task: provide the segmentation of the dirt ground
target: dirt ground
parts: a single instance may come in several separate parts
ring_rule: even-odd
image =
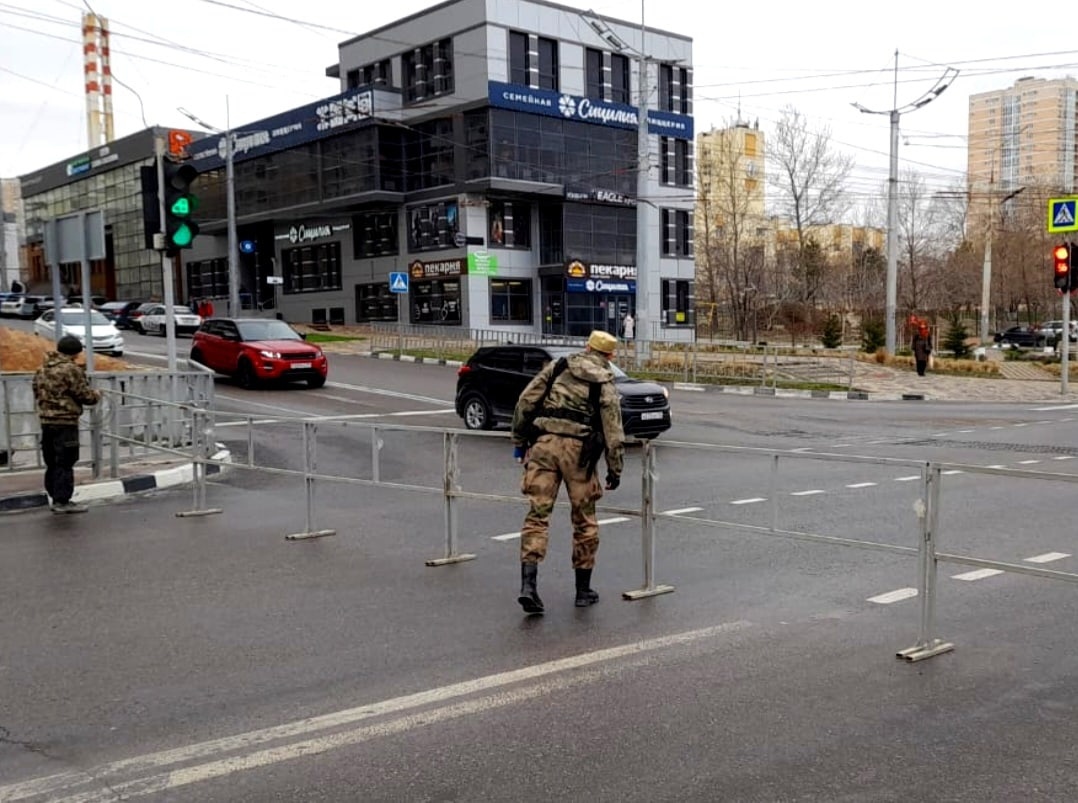
[[[54,342],[32,334],[0,327],[0,373],[19,373],[35,371],[42,365],[47,352],[54,350]],[[95,371],[119,371],[142,370],[119,359],[95,353],[94,364]],[[76,358],[77,363],[85,366],[85,353]]]

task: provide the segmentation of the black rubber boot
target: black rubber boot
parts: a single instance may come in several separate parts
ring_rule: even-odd
[[[521,578],[522,582],[520,594],[518,600],[526,614],[542,614],[544,610],[544,605],[537,592],[537,581],[538,563],[521,563]]]
[[[575,569],[576,588],[575,607],[586,607],[595,604],[599,601],[599,595],[594,590],[590,588],[590,582],[593,569]]]

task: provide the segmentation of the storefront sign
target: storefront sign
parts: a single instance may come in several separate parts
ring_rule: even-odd
[[[412,278],[418,280],[426,278],[434,278],[448,276],[458,276],[466,273],[466,264],[463,258],[430,262],[416,260],[410,263],[409,272]]]
[[[587,263],[580,260],[572,260],[566,266],[566,276],[570,279],[606,279],[635,280],[637,276],[637,268],[633,265],[618,265]]]
[[[488,252],[478,251],[469,254],[467,258],[468,272],[471,275],[488,276],[492,277],[497,275],[498,263],[496,255]]]
[[[638,109],[634,106],[493,81],[488,83],[488,99],[492,106],[511,110],[622,128],[633,129],[638,128]],[[650,134],[692,140],[694,135],[693,117],[685,115],[648,110],[648,130]]]
[[[608,190],[594,189],[589,190],[567,189],[565,194],[566,200],[571,201],[608,204],[613,205],[634,207],[638,204],[636,198]]]
[[[586,292],[632,294],[636,294],[636,281],[631,280],[623,281],[619,280],[587,279],[569,279],[566,283],[567,292]]]
[[[232,131],[233,159],[237,162],[285,149],[354,127],[370,119],[373,113],[373,91],[369,88],[353,90],[236,128]],[[188,149],[192,163],[201,171],[217,168],[224,165],[226,146],[225,137],[209,137],[191,144]]]
[[[285,240],[294,245],[329,238],[339,232],[351,229],[350,223],[333,224],[327,223],[300,223],[291,225],[287,231],[275,235],[275,240]]]

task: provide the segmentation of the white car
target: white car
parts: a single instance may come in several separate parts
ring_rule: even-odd
[[[86,346],[85,320],[86,312],[80,308],[65,307],[58,312],[54,310],[46,310],[34,323],[35,334],[52,340],[56,339],[56,317],[58,313],[61,320],[61,335],[71,335],[76,337]],[[124,340],[118,329],[100,312],[93,309],[90,313],[91,321],[91,335],[94,352],[107,352],[116,357],[123,356]]]
[[[166,315],[167,309],[165,305],[157,305],[145,311],[139,320],[141,329],[144,334],[156,334],[162,337],[166,335]],[[173,305],[174,326],[177,334],[194,334],[202,324],[202,319],[199,315],[192,313],[190,309],[183,306]]]
[[[5,317],[15,317],[20,316],[24,301],[24,296],[20,294],[12,294],[0,302],[0,316]]]

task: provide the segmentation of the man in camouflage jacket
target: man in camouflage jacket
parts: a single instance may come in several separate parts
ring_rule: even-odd
[[[100,393],[90,387],[84,368],[76,364],[73,358],[82,351],[82,342],[70,335],[64,335],[57,344],[57,352],[48,352],[42,367],[34,374],[33,385],[37,412],[42,429],[41,446],[46,467],[44,482],[54,512],[72,513],[85,511],[85,507],[71,502],[74,486],[74,466],[79,458],[79,439],[78,422],[83,410],[83,405],[94,405],[100,400]]]
[[[518,600],[526,613],[542,613],[545,608],[537,593],[537,566],[546,556],[550,516],[562,481],[570,498],[573,533],[572,561],[576,580],[576,607],[586,607],[598,601],[598,594],[589,587],[599,543],[595,506],[603,491],[594,462],[589,463],[586,451],[593,431],[596,412],[601,426],[602,447],[607,469],[605,488],[612,491],[618,487],[623,466],[624,438],[619,397],[609,363],[618,345],[614,335],[596,330],[589,337],[586,351],[568,356],[566,368],[551,381],[556,362],[548,363],[523,391],[514,410],[512,433],[515,457],[526,462],[521,488],[531,503],[521,531],[522,587]],[[599,385],[599,411],[592,409],[591,384]],[[534,425],[535,442],[529,443],[529,422]]]

